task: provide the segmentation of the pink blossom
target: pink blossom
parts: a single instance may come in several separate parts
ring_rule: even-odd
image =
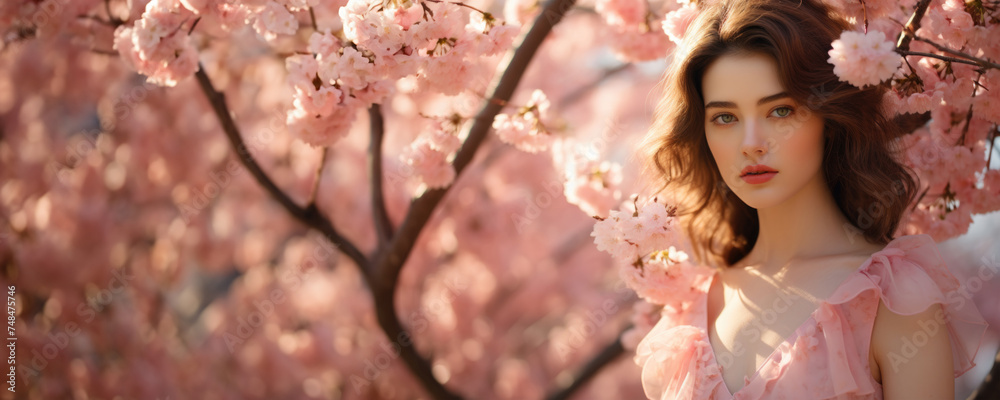
[[[894,52],[894,44],[886,40],[884,33],[876,31],[867,34],[851,31],[844,31],[840,37],[832,43],[832,48],[829,52],[830,57],[827,61],[834,65],[834,72],[844,81],[856,86],[861,87],[868,85],[875,85],[891,77],[898,68],[901,62],[899,55]]]
[[[315,57],[308,55],[296,54],[285,59],[286,70],[288,71],[287,82],[295,87],[315,88],[314,81],[317,77],[319,65]]]
[[[338,38],[331,34],[329,30],[325,30],[324,32],[312,32],[308,41],[307,51],[311,53],[323,56],[334,54],[341,48],[341,44]]]
[[[524,26],[534,18],[542,10],[542,2],[539,0],[513,0],[504,2],[504,19],[517,25]]]
[[[334,107],[330,113],[324,116],[318,116],[298,107],[294,108],[288,112],[286,122],[292,135],[312,146],[327,146],[336,142],[347,134],[355,117],[356,109],[349,106],[344,105]]]
[[[511,47],[514,38],[520,31],[520,27],[509,25],[497,20],[490,14],[472,13],[469,24],[465,27],[471,36],[470,40],[474,41],[477,45],[475,51],[478,53],[489,56],[497,54]]]
[[[677,242],[671,231],[673,227],[673,218],[662,203],[651,202],[637,211],[621,210],[613,210],[609,212],[608,217],[600,220],[596,224],[591,236],[595,237],[595,242],[598,246],[598,250],[608,252],[619,265],[629,265],[646,262],[652,260],[659,262],[661,257],[667,257],[669,262],[681,262],[686,260],[687,256],[681,252],[662,254],[658,252],[669,249],[673,249],[673,244]]]
[[[290,35],[294,34],[298,29],[298,20],[284,6],[272,0],[270,0],[259,10],[253,23],[253,27],[257,33],[266,40],[270,41],[276,39],[279,34]]]
[[[645,23],[648,11],[649,12],[646,0],[597,0],[596,5],[596,9],[599,14],[604,17],[606,23],[613,26],[635,26]]]
[[[644,27],[614,27],[608,30],[609,44],[617,56],[623,61],[638,62],[656,60],[666,57],[669,50],[673,48],[674,44],[665,33],[662,28],[660,20],[654,20],[649,23],[648,30]]]
[[[370,82],[363,88],[359,90],[351,90],[351,97],[345,101],[350,102],[354,99],[359,103],[359,107],[366,107],[376,103],[380,103],[390,96],[394,91],[395,87],[393,81],[385,80],[377,80],[379,81]]]
[[[453,181],[456,175],[454,168],[447,159],[448,155],[445,153],[434,149],[430,140],[420,137],[404,150],[401,156],[401,160],[413,169],[415,173],[415,178],[429,188],[443,188],[449,186]]]
[[[642,261],[631,265],[622,264],[619,268],[620,276],[630,288],[636,291],[640,297],[651,303],[658,304],[664,304],[673,303],[680,299],[692,299],[683,295],[688,294],[693,297],[691,289],[695,283],[698,276],[705,271],[708,267],[699,266],[687,261],[689,257],[684,253],[671,247],[657,252],[649,257],[644,257]]]
[[[549,130],[545,123],[550,119],[547,112],[550,106],[549,101],[541,90],[535,89],[527,105],[521,108],[516,115],[499,114],[494,118],[493,126],[502,142],[513,145],[522,151],[533,153],[548,149],[551,140]]]
[[[462,143],[461,139],[459,139],[457,129],[451,128],[446,128],[444,123],[439,121],[434,124],[433,129],[428,136],[428,141],[432,149],[436,150],[448,155],[453,154],[459,149]]]
[[[335,54],[323,58],[320,62],[319,75],[323,82],[330,84],[338,84],[344,89],[364,89],[372,78],[373,70],[373,66],[371,62],[355,49],[350,47],[344,47],[341,54],[339,56]]]
[[[595,223],[591,236],[595,238],[594,241],[598,250],[610,254],[616,263],[620,263],[628,264],[634,261],[639,257],[636,246],[628,243],[625,239],[620,222],[621,219],[630,218],[630,213],[626,211],[612,210],[607,217]]]
[[[622,181],[621,165],[606,161],[586,160],[576,162],[567,172],[564,185],[564,194],[568,203],[576,205],[586,214],[592,216],[602,216],[607,215],[608,211],[617,204],[621,196],[619,186]]]
[[[115,34],[114,49],[118,51],[127,65],[142,74],[147,76],[148,81],[158,85],[170,87],[174,86],[181,80],[194,74],[198,68],[198,54],[189,37],[184,32],[175,32],[167,36],[158,37],[151,46],[152,41],[142,41],[155,36],[142,29],[121,26],[116,29]],[[148,38],[137,41],[149,46],[145,53],[136,46],[137,37],[141,34]],[[143,25],[147,27],[154,25]]]
[[[687,4],[677,10],[667,13],[662,22],[663,30],[674,44],[680,44],[684,37],[688,27],[698,14],[698,10],[694,4]]]
[[[996,124],[1000,124],[1000,90],[985,90],[981,88],[977,92],[976,96],[972,101],[972,112],[978,117]],[[1000,71],[993,69],[989,69],[982,77],[980,83],[986,88],[991,88],[1000,87]]]
[[[293,104],[296,108],[316,117],[321,117],[330,115],[341,102],[342,92],[334,87],[326,86],[320,87],[318,90],[311,87],[296,86],[294,89]]]
[[[969,37],[973,34],[972,29],[974,25],[972,17],[969,13],[965,11],[965,5],[964,1],[958,0],[946,0],[939,11],[926,14],[924,25],[918,32],[919,35],[926,37],[928,32],[936,32],[936,35],[931,34],[931,38],[937,42],[953,49],[962,49]]]

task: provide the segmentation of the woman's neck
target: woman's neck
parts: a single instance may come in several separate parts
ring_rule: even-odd
[[[744,259],[743,265],[756,265],[763,270],[776,270],[792,261],[852,252],[871,247],[865,240],[859,240],[849,234],[851,225],[839,209],[824,179],[821,174],[808,183],[798,192],[780,204],[764,209],[758,209],[759,224],[760,228],[758,237],[751,251]]]

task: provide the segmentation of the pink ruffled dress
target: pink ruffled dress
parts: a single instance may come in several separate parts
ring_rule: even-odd
[[[938,329],[947,329],[951,340],[955,378],[975,366],[974,359],[988,325],[971,300],[955,292],[961,285],[942,260],[936,244],[927,234],[897,237],[883,249],[875,253],[842,283],[763,363],[736,393],[731,393],[724,382],[707,334],[707,293],[716,270],[704,266],[691,271],[693,295],[681,295],[677,302],[665,306],[662,318],[637,347],[636,361],[642,369],[642,383],[647,396],[652,399],[714,400],[785,399],[883,399],[882,386],[871,377],[868,360],[872,328],[880,298],[890,310],[903,315],[917,314],[935,303],[941,303],[947,322]]]

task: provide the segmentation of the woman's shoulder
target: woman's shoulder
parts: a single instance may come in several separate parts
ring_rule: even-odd
[[[853,318],[862,318],[869,322],[858,326],[872,326],[872,344],[881,343],[886,356],[892,351],[883,348],[890,342],[900,344],[900,338],[920,337],[927,340],[933,332],[949,332],[950,345],[940,337],[938,343],[951,349],[955,377],[972,367],[987,325],[973,302],[967,283],[960,281],[942,257],[937,245],[928,234],[899,236],[876,252],[858,269],[859,273],[846,282],[830,300],[832,304],[845,303],[860,299],[871,300],[867,307],[849,307]],[[861,296],[872,292],[877,295]]]

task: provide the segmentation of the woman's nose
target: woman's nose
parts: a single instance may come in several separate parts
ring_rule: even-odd
[[[764,155],[767,151],[767,141],[761,129],[760,125],[757,121],[751,120],[745,124],[745,130],[741,146],[741,150],[744,155],[748,157],[758,157]]]

